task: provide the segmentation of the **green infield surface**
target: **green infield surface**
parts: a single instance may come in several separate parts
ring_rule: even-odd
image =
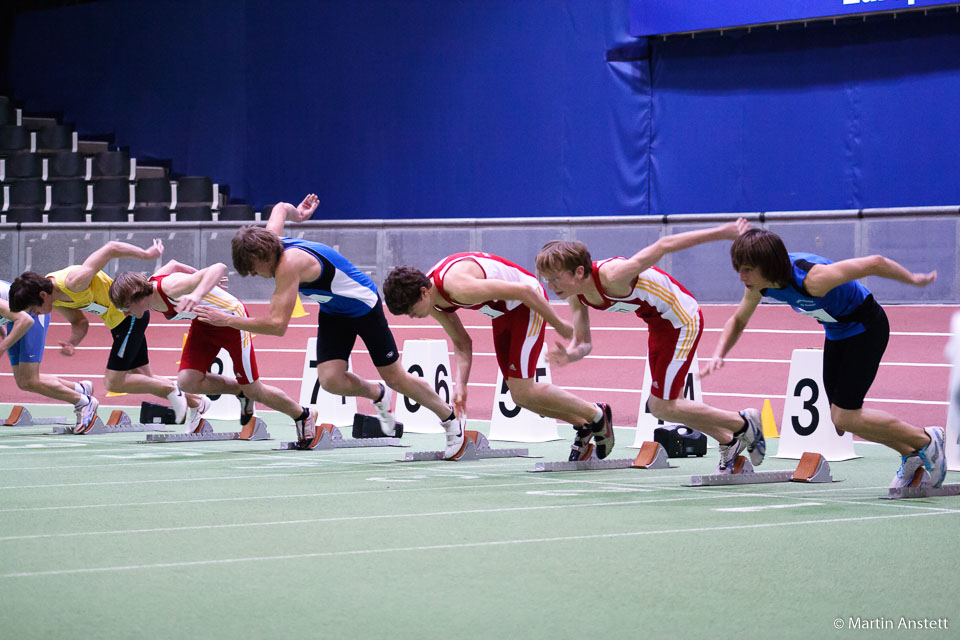
[[[142,444],[144,433],[90,436],[48,435],[52,427],[0,427],[0,638],[47,638],[737,638],[885,636],[907,624],[931,637],[957,637],[960,497],[881,501],[900,460],[890,449],[857,442],[858,460],[831,463],[832,484],[785,483],[695,488],[683,486],[693,474],[713,474],[718,454],[714,447],[705,458],[672,459],[673,469],[531,473],[537,458],[507,458],[462,462],[398,462],[405,452],[442,449],[442,435],[405,434],[402,447],[275,452],[295,432],[287,417],[262,413],[274,440]],[[543,444],[490,443],[493,448],[525,446],[542,461],[566,460],[573,432],[566,439]],[[634,457],[633,430],[619,429],[612,458]],[[797,462],[769,457],[758,471],[792,469]],[[236,423],[213,422],[216,431],[236,431]],[[30,406],[34,415],[52,415],[52,409]]]

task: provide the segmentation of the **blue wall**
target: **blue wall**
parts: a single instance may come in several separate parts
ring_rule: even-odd
[[[13,30],[8,78],[29,110],[60,109],[85,132],[111,132],[136,155],[172,158],[177,173],[210,175],[256,206],[318,192],[325,218],[368,218],[610,215],[822,209],[951,204],[960,202],[960,120],[955,114],[960,97],[960,18],[954,13],[871,18],[862,22],[649,41],[649,60],[606,52],[637,42],[628,35],[629,0],[364,0],[360,2],[289,0],[109,1],[20,15]]]
[[[20,16],[14,33],[12,83],[33,110],[61,108],[86,131],[114,130],[134,154],[173,158],[176,172],[211,175],[258,205],[318,192],[326,216],[343,218],[524,216],[646,213],[647,205],[646,151],[642,143],[649,117],[647,92],[646,63],[605,63],[606,50],[629,41],[627,0],[599,3],[592,0],[379,1],[341,2],[254,0],[199,2],[106,2]]]

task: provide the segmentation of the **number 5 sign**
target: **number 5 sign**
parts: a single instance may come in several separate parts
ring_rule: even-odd
[[[516,405],[511,396],[502,374],[498,367],[497,385],[493,403],[489,440],[521,442],[545,442],[559,439],[556,419],[542,416]],[[545,349],[540,353],[536,369],[535,382],[552,383],[549,367],[544,358]]]
[[[839,431],[831,421],[829,403],[823,388],[822,376],[823,364],[823,351],[812,349],[795,349],[792,355],[781,425],[781,434],[776,458],[799,459],[804,452],[820,453],[829,461],[847,460],[859,457],[854,452],[852,433]]]

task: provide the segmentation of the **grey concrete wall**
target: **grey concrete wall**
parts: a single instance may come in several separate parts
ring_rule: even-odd
[[[734,214],[651,217],[515,219],[488,220],[328,221],[286,226],[289,235],[330,244],[380,283],[394,265],[409,264],[425,270],[447,255],[459,251],[476,250],[499,254],[532,270],[534,255],[544,243],[555,238],[585,241],[595,260],[615,256],[628,256],[664,235],[712,226],[736,218]],[[923,290],[873,276],[865,283],[882,303],[960,303],[958,238],[960,234],[960,207],[824,212],[784,212],[744,215],[756,226],[766,227],[782,236],[789,250],[814,252],[835,260],[878,253],[896,260],[913,271],[939,270],[938,281]],[[274,287],[270,281],[255,277],[241,278],[232,270],[230,241],[240,224],[227,222],[151,224],[136,223],[52,225],[46,224],[0,225],[0,278],[11,279],[26,269],[47,272],[78,263],[110,238],[145,246],[157,236],[165,243],[164,260],[173,259],[199,267],[222,261],[228,266],[231,292],[248,301],[268,300]],[[728,242],[705,245],[664,257],[660,265],[705,303],[731,303],[739,300],[743,290],[730,264]],[[158,265],[127,259],[107,265],[109,275],[128,269],[150,272]]]

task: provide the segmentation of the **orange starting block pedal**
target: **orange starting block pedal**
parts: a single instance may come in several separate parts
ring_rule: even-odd
[[[75,418],[62,418],[58,417],[40,418],[34,418],[26,407],[19,405],[15,405],[11,410],[10,415],[3,421],[3,426],[14,427],[44,426],[49,425],[72,425],[76,422]]]
[[[314,438],[309,443],[289,442],[282,442],[280,447],[275,450],[329,450],[341,448],[380,447],[390,446],[403,447],[398,437],[352,438],[348,439],[344,438],[339,428],[329,423],[323,423],[317,426]]]
[[[212,427],[206,419],[201,419],[198,427],[193,433],[165,433],[147,434],[145,443],[191,442],[235,440],[266,440],[271,438],[264,421],[255,415],[239,432],[214,432]]]
[[[460,451],[450,461],[468,461],[492,458],[529,457],[529,450],[525,448],[513,448],[495,449],[490,447],[486,436],[477,431],[467,430],[465,434],[464,443]],[[422,451],[420,452],[407,452],[401,462],[418,461],[427,461],[444,460],[443,451]]]
[[[598,459],[591,443],[588,457],[582,460],[572,461],[548,462],[536,463],[532,472],[570,471],[634,468],[641,469],[661,469],[674,468],[669,463],[666,451],[659,443],[651,441],[644,441],[636,458],[612,459]]]
[[[694,487],[707,486],[741,485],[748,484],[790,482],[817,483],[826,483],[833,482],[828,462],[818,453],[804,452],[795,470],[756,472],[748,459],[743,456],[738,456],[734,463],[733,473],[727,474],[699,475],[692,476],[689,484],[685,485]]]

